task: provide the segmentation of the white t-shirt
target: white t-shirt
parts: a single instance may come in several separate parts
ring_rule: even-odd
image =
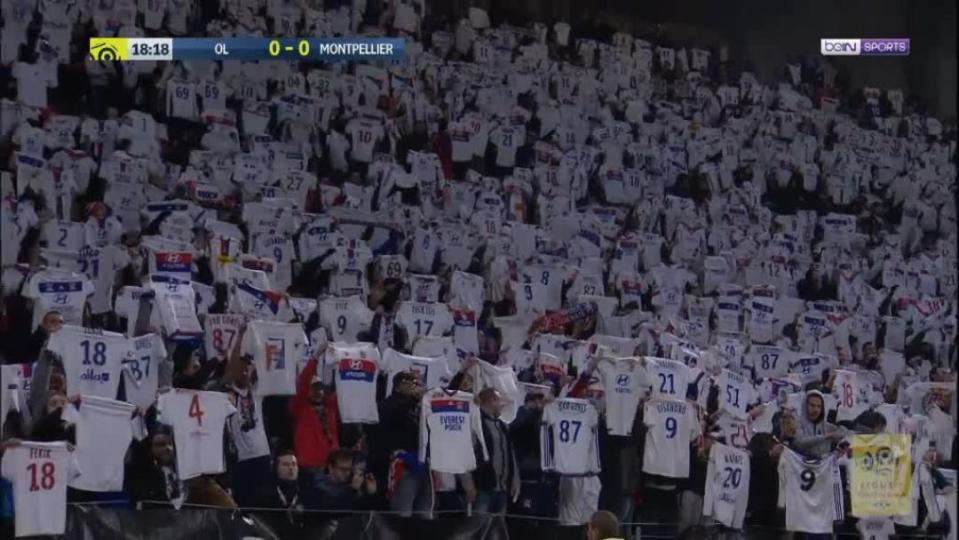
[[[378,423],[379,419],[375,397],[377,376],[383,363],[377,348],[373,344],[332,343],[326,353],[325,364],[332,367],[334,371],[339,415],[343,423]]]
[[[51,335],[46,346],[47,350],[56,354],[62,359],[67,381],[67,390],[70,395],[90,395],[113,399],[117,396],[121,371],[124,361],[133,356],[130,340],[122,334],[90,328],[68,325],[64,325],[59,331]]]
[[[372,159],[372,155],[374,146],[385,134],[383,126],[376,122],[365,120],[353,120],[346,126],[346,134],[350,137],[351,143],[351,158],[356,161],[364,163],[369,163]]]
[[[170,371],[172,362],[163,366],[161,364],[167,362],[167,351],[162,339],[158,334],[147,334],[129,339],[133,356],[124,361],[122,374],[124,382],[125,400],[144,410],[148,409],[155,401],[159,384],[159,373],[161,369],[167,370],[165,374]]]
[[[37,442],[23,442],[19,446],[5,450],[2,460],[2,476],[13,484],[13,496],[16,507],[15,524],[15,533],[16,537],[39,535],[60,535],[65,532],[66,520],[66,490],[68,483],[81,472],[75,454],[68,450],[66,442],[41,443]]]
[[[297,365],[304,356],[308,342],[301,323],[290,323],[255,320],[249,323],[241,346],[244,354],[252,355],[257,374],[257,392],[259,396],[282,395],[295,395]]]
[[[607,429],[609,434],[627,436],[631,435],[633,424],[643,389],[648,384],[645,379],[645,375],[637,359],[632,357],[607,359],[599,364],[598,368],[605,388],[605,409]]]
[[[667,399],[685,399],[689,384],[693,379],[693,373],[686,365],[680,362],[663,358],[645,357],[647,377],[647,384],[651,385],[651,396]]]
[[[586,400],[569,398],[562,398],[549,403],[544,409],[542,420],[541,439],[544,445],[541,451],[541,465],[544,471],[554,471],[564,474],[582,474],[600,471],[598,440],[598,415],[593,405]]]
[[[644,449],[643,472],[674,478],[687,478],[689,473],[689,450],[690,442],[701,434],[701,427],[697,412],[690,402],[668,399],[654,399],[644,403],[644,422],[647,427],[646,440]]]
[[[415,338],[421,336],[440,336],[449,334],[452,329],[454,321],[446,304],[437,303],[403,302],[398,309],[395,322],[405,329],[411,341]]]
[[[237,412],[228,418],[227,425],[236,448],[238,461],[244,461],[255,458],[270,455],[270,449],[263,422],[261,408],[261,397],[255,388],[248,387],[242,390],[233,385],[228,395]]]
[[[779,346],[752,344],[746,356],[746,365],[752,368],[755,380],[760,380],[766,378],[781,378],[788,372],[790,364],[789,351]]]
[[[394,375],[400,372],[409,372],[417,376],[425,388],[446,388],[452,377],[446,358],[442,356],[434,357],[428,357],[408,355],[399,352],[393,349],[387,349],[383,354],[383,368],[387,375],[387,384],[386,395],[392,394],[392,380]]]
[[[750,473],[750,461],[749,454],[742,450],[718,443],[712,443],[707,469],[705,492],[703,502],[703,515],[712,517],[727,527],[741,529],[745,515],[749,495]]]
[[[94,292],[94,284],[84,275],[66,271],[50,270],[43,270],[32,275],[25,284],[23,290],[23,296],[34,300],[33,317],[33,329],[39,326],[45,314],[51,311],[57,311],[61,313],[66,324],[82,324],[83,309],[89,295]]]
[[[160,395],[157,404],[158,420],[173,427],[176,449],[177,472],[181,480],[187,480],[205,474],[219,474],[225,471],[223,444],[223,433],[226,419],[236,411],[227,394],[219,392],[175,390]]]
[[[224,359],[229,358],[235,344],[235,340],[245,323],[245,319],[242,315],[234,314],[208,314],[203,318],[204,334],[204,342],[207,359],[219,358]]]
[[[76,457],[82,474],[70,482],[68,486],[78,489],[97,492],[121,491],[123,487],[124,471],[124,458],[130,444],[134,437],[134,427],[142,425],[142,420],[133,418],[134,404],[92,396],[83,395],[78,407],[69,404],[63,409],[64,420],[76,424]],[[138,427],[137,431],[138,439],[142,439],[145,433]]]
[[[421,402],[419,453],[421,462],[429,461],[430,469],[441,473],[462,474],[473,470],[477,467],[473,443],[474,439],[478,440],[482,449],[482,459],[487,461],[488,455],[482,429],[480,408],[474,403],[472,394],[460,391],[451,392],[443,389],[433,389],[425,393]]]
[[[842,493],[841,486],[837,486],[839,475],[834,456],[830,455],[823,459],[805,459],[793,451],[786,449],[780,457],[778,468],[779,480],[779,508],[786,507],[786,530],[816,534],[831,534],[833,530],[833,521],[844,516],[839,510],[843,500],[836,495]]]
[[[350,342],[357,341],[359,332],[369,331],[374,314],[366,305],[360,296],[352,296],[345,298],[329,298],[319,302],[319,323],[326,328],[333,341],[341,341]]]

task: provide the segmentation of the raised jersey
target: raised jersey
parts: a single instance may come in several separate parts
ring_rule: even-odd
[[[595,408],[589,401],[571,398],[562,398],[549,403],[544,409],[541,428],[541,465],[544,471],[554,471],[564,474],[582,474],[600,472],[598,440],[598,416]]]
[[[192,391],[177,389],[160,395],[157,404],[158,420],[173,427],[174,437],[176,441],[176,460],[178,476],[182,481],[206,474],[222,474],[225,470],[223,445],[225,420],[236,411],[227,394],[220,392]]]
[[[244,335],[242,347],[244,353],[252,356],[257,375],[257,393],[262,396],[277,395],[291,395],[295,394],[297,365],[304,356],[307,348],[308,342],[301,324],[255,320],[250,322]]]
[[[428,461],[431,470],[444,473],[461,474],[474,470],[476,466],[476,458],[473,444],[474,438],[479,441],[484,461],[489,459],[482,430],[480,410],[471,393],[441,389],[434,389],[426,392],[421,402],[419,453],[420,460],[424,462]]]
[[[59,331],[51,335],[47,343],[47,350],[56,354],[62,359],[67,381],[67,390],[70,395],[80,394],[97,396],[112,399],[116,398],[119,386],[119,379],[123,362],[132,357],[131,342],[122,334],[92,328],[64,325]]]

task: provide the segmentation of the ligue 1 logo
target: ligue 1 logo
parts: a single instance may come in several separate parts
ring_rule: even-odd
[[[839,38],[821,38],[821,54],[825,56],[908,56],[910,49],[910,38],[857,38],[853,39]]]

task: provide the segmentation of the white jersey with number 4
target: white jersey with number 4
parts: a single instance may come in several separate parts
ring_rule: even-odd
[[[223,443],[226,418],[237,412],[226,393],[218,392],[173,390],[159,396],[157,406],[158,420],[165,424],[172,426],[176,443],[176,461],[179,478],[185,480],[206,474],[222,474],[225,470],[224,452]]]
[[[15,536],[58,535],[65,533],[66,517],[66,489],[69,481],[81,472],[74,454],[68,450],[66,442],[41,443],[35,442],[24,442],[17,446],[6,450],[2,459],[2,476],[12,482],[15,508]]]
[[[600,471],[598,440],[598,415],[592,404],[582,399],[565,398],[555,400],[545,407],[542,419],[541,436],[541,467],[547,471],[555,471],[562,474],[583,474]]]
[[[252,355],[257,375],[257,390],[259,396],[282,395],[294,395],[296,387],[296,371],[298,363],[304,356],[308,341],[300,323],[287,323],[257,320],[249,323],[242,347],[245,354]]]

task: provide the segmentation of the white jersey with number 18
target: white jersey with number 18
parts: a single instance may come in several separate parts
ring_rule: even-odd
[[[66,442],[41,443],[37,442],[24,442],[17,446],[6,450],[2,459],[2,476],[10,481],[13,485],[14,502],[16,506],[15,515],[15,536],[58,535],[65,533],[66,517],[66,490],[69,480],[81,473],[74,454],[68,450]]]

